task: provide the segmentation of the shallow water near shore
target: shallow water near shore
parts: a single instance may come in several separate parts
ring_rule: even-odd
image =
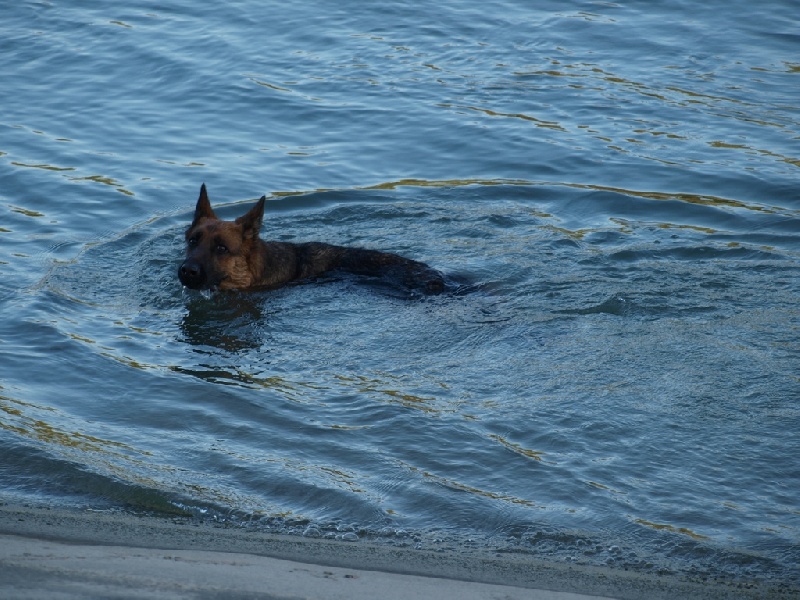
[[[19,499],[169,513],[282,533],[436,549],[466,548],[700,578],[800,584],[800,442],[800,226],[797,19],[791,3],[572,3],[466,3],[353,5],[244,3],[212,9],[187,4],[31,2],[0,10],[4,111],[0,118],[0,440],[3,495]],[[176,277],[186,227],[203,180],[220,217],[235,218],[264,193],[268,195],[263,238],[326,242],[388,250],[425,262],[447,274],[453,289],[440,296],[410,297],[369,280],[336,276],[268,292],[205,294],[182,289]]]

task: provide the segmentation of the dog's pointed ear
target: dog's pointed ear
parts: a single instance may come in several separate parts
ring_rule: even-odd
[[[208,196],[205,184],[203,183],[201,187],[199,198],[196,205],[193,222],[193,225],[203,218],[208,218],[215,219],[217,218],[211,206]]]
[[[243,234],[243,238],[257,238],[262,224],[266,197],[262,196],[253,208],[244,215],[236,219],[235,222],[242,226]]]

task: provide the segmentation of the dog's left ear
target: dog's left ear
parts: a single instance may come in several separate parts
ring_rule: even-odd
[[[203,183],[201,187],[200,194],[196,206],[193,221],[193,225],[198,223],[203,218],[217,219],[217,218],[211,207],[205,184]]]
[[[246,239],[250,238],[254,239],[258,237],[262,222],[266,197],[262,196],[254,207],[244,215],[234,221],[241,226],[243,231],[243,237]]]

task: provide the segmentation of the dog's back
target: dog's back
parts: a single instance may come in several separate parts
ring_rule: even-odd
[[[339,246],[319,242],[295,243],[260,240],[259,234],[266,200],[263,196],[249,212],[233,221],[223,221],[214,214],[204,184],[196,206],[193,222],[186,232],[187,249],[186,257],[179,270],[179,278],[186,287],[198,289],[242,290],[264,288],[278,288],[292,281],[312,278],[335,271],[385,278],[411,290],[428,294],[438,294],[445,290],[445,282],[441,274],[427,265],[392,253]]]

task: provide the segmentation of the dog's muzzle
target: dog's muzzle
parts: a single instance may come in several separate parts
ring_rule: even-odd
[[[203,288],[206,280],[206,276],[205,271],[201,264],[190,260],[186,260],[180,266],[178,275],[181,282],[186,287],[194,289],[199,289]]]

